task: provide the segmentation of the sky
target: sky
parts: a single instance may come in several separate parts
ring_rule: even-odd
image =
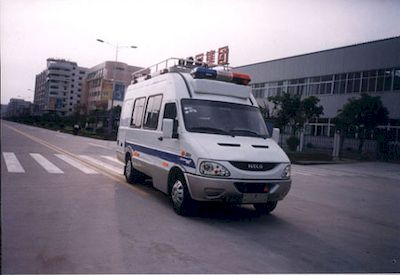
[[[171,57],[189,57],[225,46],[229,46],[229,61],[231,66],[238,66],[343,46],[392,37],[400,35],[400,0],[296,0],[122,0],[0,0],[1,36],[1,104],[7,104],[10,98],[21,98],[33,102],[35,76],[46,68],[46,58],[61,58],[77,62],[79,66],[92,67],[107,60],[115,60],[115,47],[95,40],[101,39],[115,45],[129,46],[134,45],[138,48],[121,48],[117,60],[136,66],[146,67]]]

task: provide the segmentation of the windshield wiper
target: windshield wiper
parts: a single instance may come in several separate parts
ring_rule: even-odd
[[[188,129],[190,131],[205,133],[221,134],[225,135],[234,136],[233,134],[222,129],[210,127],[193,127]]]
[[[233,129],[229,131],[230,133],[235,132],[240,132],[250,134],[251,136],[260,137],[265,139],[268,137],[265,135],[261,135],[256,132],[246,129]]]

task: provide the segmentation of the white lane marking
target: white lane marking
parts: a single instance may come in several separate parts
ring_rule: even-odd
[[[343,172],[339,170],[337,171],[328,170],[324,170],[318,169],[319,170],[303,169],[296,168],[291,171],[294,173],[303,174],[318,176],[333,176],[338,177],[343,176],[347,177],[356,176],[360,176],[355,173],[352,174],[352,173]]]
[[[94,164],[99,165],[115,173],[120,174],[123,172],[122,169],[116,167],[108,164],[97,159],[86,155],[80,155],[78,156]]]
[[[87,143],[91,146],[98,147],[106,149],[112,149],[106,146],[101,145],[93,143]]]
[[[123,166],[124,165],[123,162],[119,161],[116,157],[107,156],[103,155],[101,157],[114,162],[115,163],[116,163]]]
[[[8,172],[15,173],[25,173],[25,171],[24,169],[18,160],[15,154],[11,152],[3,152],[3,156],[5,161]]]
[[[49,161],[44,157],[40,154],[36,153],[30,153],[31,157],[39,163],[48,173],[57,174],[63,174],[63,171],[59,169],[59,168]]]
[[[74,167],[86,174],[98,174],[96,171],[86,166],[82,163],[66,155],[60,154],[55,154],[55,156],[56,156],[69,164]]]

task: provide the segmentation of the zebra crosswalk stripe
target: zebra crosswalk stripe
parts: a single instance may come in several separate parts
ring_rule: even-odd
[[[3,155],[4,159],[8,172],[13,173],[25,173],[25,171],[24,169],[18,160],[15,154],[11,152],[3,152]]]
[[[124,164],[120,161],[114,157],[104,155],[100,156],[105,159],[109,160],[113,162],[123,166]]]
[[[41,165],[48,173],[57,174],[63,174],[64,172],[40,154],[36,153],[30,153],[31,157]]]
[[[72,166],[78,169],[84,173],[87,174],[98,174],[96,171],[86,166],[80,162],[63,154],[56,154],[54,155],[67,163]]]
[[[116,167],[108,164],[97,159],[86,155],[79,155],[79,157],[88,161],[96,165],[102,166],[103,167],[115,173],[120,174],[123,172],[122,169]]]

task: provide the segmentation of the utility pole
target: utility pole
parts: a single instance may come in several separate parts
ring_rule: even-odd
[[[119,49],[124,48],[137,48],[137,46],[131,46],[133,45],[127,46],[120,46],[118,43],[114,45],[114,44],[108,42],[101,39],[97,39],[98,42],[107,44],[115,48],[115,60],[113,72],[112,86],[111,99],[111,104],[109,114],[109,121],[107,129],[109,134],[113,133],[112,132],[114,121],[113,106],[114,108],[114,94],[116,86],[116,72],[118,59],[118,55]]]

